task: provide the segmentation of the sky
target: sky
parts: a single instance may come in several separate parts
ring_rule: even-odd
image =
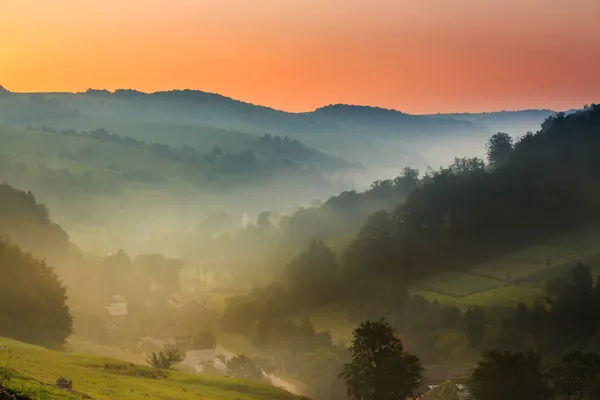
[[[0,85],[15,92],[83,91],[89,88],[131,88],[147,92],[188,88],[218,93],[241,100],[289,111],[308,111],[324,105],[338,103],[380,106],[412,113],[465,112],[535,108],[569,109],[600,100],[600,0],[0,0]]]

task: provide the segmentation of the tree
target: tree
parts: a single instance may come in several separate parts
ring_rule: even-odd
[[[552,383],[553,389],[556,395],[564,396],[567,399],[595,399],[600,398],[600,356],[594,353],[583,353],[575,351],[571,351],[563,356],[557,363],[552,366],[549,373]]]
[[[271,218],[271,213],[267,211],[260,213],[257,219],[257,226],[263,229],[266,229],[271,227],[270,216]]]
[[[67,338],[72,332],[72,319],[66,301],[66,290],[52,268],[23,252],[18,247],[8,245],[0,239],[0,336],[8,337],[18,340],[54,348],[59,348],[63,346]]]
[[[522,353],[501,352],[497,350],[489,350],[484,353],[482,359],[478,361],[477,365],[470,377],[469,387],[471,395],[474,400],[546,400],[551,399],[550,390],[542,372],[540,355],[532,352]]]
[[[346,383],[349,395],[359,400],[392,400],[413,397],[422,380],[424,370],[416,356],[404,352],[401,341],[397,339],[393,328],[384,318],[375,322],[367,321],[360,324],[353,334],[353,340],[350,347],[351,361],[345,364],[341,376]]]
[[[291,291],[299,305],[320,305],[333,298],[336,294],[339,287],[341,273],[339,265],[335,255],[332,250],[319,240],[310,240],[309,247],[287,265],[286,275]]]
[[[578,262],[568,273],[567,278],[557,278],[547,282],[545,300],[550,309],[549,314],[549,320],[552,330],[553,343],[559,351],[573,345],[579,346],[585,344],[598,328],[600,322],[597,317],[600,306],[598,296],[599,286],[594,287],[594,280],[589,267]],[[569,329],[561,329],[565,326],[569,326]]]
[[[470,158],[463,157],[465,158],[455,158],[453,163],[449,167],[450,171],[457,175],[467,176],[485,172],[484,171],[484,161],[476,157]]]
[[[148,360],[148,363],[153,367],[159,369],[174,369],[177,364],[183,361],[183,358],[181,357],[179,349],[174,348],[170,348],[158,353],[154,352]]]
[[[239,378],[251,380],[256,380],[261,381],[264,377],[263,373],[261,370],[250,358],[243,354],[238,354],[227,362],[227,367],[233,376]]]
[[[329,349],[325,348],[319,348],[313,353],[307,353],[303,359],[302,366],[299,377],[308,386],[311,397],[317,400],[346,400],[346,388],[342,379],[339,378],[344,365],[336,353]]]
[[[497,166],[501,166],[507,163],[513,151],[513,141],[511,137],[506,133],[498,132],[491,137],[486,145],[487,155],[488,160],[489,164],[495,167]]]
[[[202,368],[200,372],[204,375],[215,375],[219,376],[223,375],[222,371],[215,367],[215,361],[213,360],[208,360],[200,363]]]
[[[463,328],[469,342],[473,347],[477,347],[482,341],[484,336],[485,330],[485,316],[483,310],[476,306],[474,307],[470,307],[463,315]]]

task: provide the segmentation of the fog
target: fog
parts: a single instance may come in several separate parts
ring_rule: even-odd
[[[290,114],[205,93],[188,91],[156,93],[92,91],[78,94],[3,94],[0,98],[0,179],[5,182],[0,191],[0,234],[5,255],[35,276],[46,267],[28,259],[27,253],[51,266],[65,286],[69,316],[61,315],[49,338],[26,333],[34,328],[10,331],[15,338],[60,348],[70,343],[91,343],[120,350],[138,358],[162,349],[154,330],[168,326],[182,330],[182,352],[218,347],[249,355],[259,371],[300,380],[314,398],[345,399],[335,373],[348,358],[347,346],[354,326],[367,319],[388,318],[407,340],[406,345],[426,364],[439,366],[441,380],[462,373],[461,365],[473,363],[484,346],[525,346],[501,326],[500,318],[513,319],[513,304],[488,304],[475,308],[458,294],[450,293],[455,277],[463,274],[498,289],[514,283],[509,272],[497,277],[493,271],[471,273],[468,269],[562,234],[590,228],[587,218],[597,211],[582,193],[595,193],[587,180],[573,180],[567,185],[540,147],[561,149],[565,126],[582,134],[571,153],[555,156],[566,168],[588,168],[595,153],[587,153],[586,133],[594,129],[598,110],[593,107],[566,116],[545,110],[489,113],[415,116],[378,108],[336,105],[301,114]],[[570,254],[587,254],[586,240],[577,240]],[[327,384],[315,379],[314,374],[329,364]],[[549,266],[554,253],[545,245],[541,258]],[[125,317],[112,315],[111,308],[126,307]],[[579,162],[572,154],[588,157],[589,164]],[[193,372],[194,363],[182,362],[182,368]],[[35,321],[35,306],[27,311]],[[331,393],[319,396],[325,385]]]

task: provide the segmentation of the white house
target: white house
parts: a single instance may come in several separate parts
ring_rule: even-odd
[[[114,295],[111,300],[111,301],[107,307],[104,307],[107,309],[109,316],[113,317],[114,316],[118,317],[123,316],[128,316],[128,304],[125,298],[119,295]]]
[[[204,368],[204,363],[211,361],[213,362],[213,366],[218,370],[225,373],[228,369],[225,363],[221,359],[217,358],[216,349],[205,349],[201,350],[192,350],[186,351],[185,356],[185,360],[181,364],[195,370],[199,375]]]

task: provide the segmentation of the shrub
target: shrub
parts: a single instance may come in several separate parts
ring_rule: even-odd
[[[67,390],[72,390],[72,380],[66,377],[59,377],[56,381],[56,386],[59,388]]]
[[[156,353],[152,353],[151,357],[148,359],[148,363],[153,367],[157,369],[175,369],[175,365],[183,361],[179,349],[167,349],[163,351]]]
[[[32,397],[20,393],[14,390],[5,387],[0,382],[0,399],[5,400],[32,400]]]

